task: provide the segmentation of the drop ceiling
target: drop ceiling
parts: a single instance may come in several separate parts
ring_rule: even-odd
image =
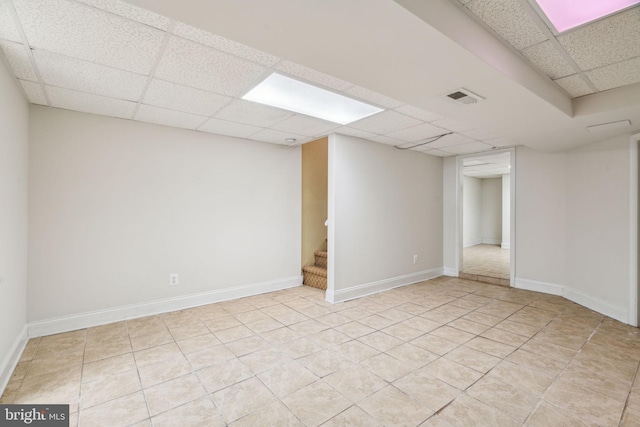
[[[279,144],[293,137],[296,145],[336,132],[443,157],[523,144],[539,149],[562,150],[620,134],[613,132],[596,136],[585,131],[588,125],[626,119],[633,123],[628,132],[640,129],[640,94],[639,84],[597,93],[572,100],[570,94],[510,46],[485,24],[470,16],[471,4],[461,5],[451,0],[346,0],[334,2],[301,2],[293,0],[260,0],[204,2],[197,0],[0,0],[0,49],[31,103]],[[344,126],[240,99],[247,91],[275,71],[383,108],[381,113]],[[446,100],[444,95],[463,87],[487,99],[468,107]],[[524,52],[549,40],[541,40],[521,48]],[[420,145],[441,134],[449,134],[428,144]],[[606,94],[606,104],[592,97]]]
[[[488,154],[475,157],[465,157],[463,160],[463,175],[466,176],[480,178],[497,178],[510,173],[510,152],[500,152],[502,153]]]

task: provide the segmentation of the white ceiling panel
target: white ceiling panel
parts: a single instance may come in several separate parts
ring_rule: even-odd
[[[220,119],[263,127],[270,127],[281,121],[291,117],[294,113],[287,111],[244,100],[237,99],[217,113],[215,117]]]
[[[407,142],[415,142],[424,140],[429,138],[447,133],[448,131],[428,123],[424,123],[416,126],[400,130],[392,133],[388,133],[387,136]]]
[[[580,70],[575,70],[573,66],[568,62],[551,41],[546,41],[530,47],[523,50],[522,53],[527,59],[549,77],[555,79],[567,76],[575,73]]]
[[[476,141],[468,144],[462,144],[453,146],[449,146],[443,149],[448,152],[454,154],[464,154],[477,153],[491,150],[491,146],[488,145],[481,142]]]
[[[297,78],[301,79],[339,91],[343,91],[352,86],[353,84],[337,78],[300,65],[289,61],[283,60],[274,68],[279,71],[283,72]]]
[[[233,41],[220,36],[216,35],[210,33],[180,22],[177,22],[173,30],[173,34],[202,44],[233,55],[252,61],[268,67],[272,66],[279,61],[279,58],[270,54]]]
[[[590,94],[594,92],[588,84],[582,79],[580,75],[576,74],[574,75],[565,77],[555,80],[554,81],[558,84],[573,98],[582,96]]]
[[[205,124],[201,126],[198,130],[205,132],[243,138],[245,138],[264,129],[262,128],[250,125],[232,122],[213,118],[208,120]]]
[[[338,128],[340,125],[338,124],[318,119],[298,114],[295,115],[276,124],[271,128],[285,132],[289,132],[307,136],[323,136]]]
[[[484,142],[484,143],[492,146],[493,147],[511,147],[516,145],[518,144],[514,141],[510,139],[504,138],[493,138],[482,141]]]
[[[47,102],[41,86],[39,83],[31,82],[32,81],[19,80],[30,102],[34,104],[47,105]]]
[[[547,40],[547,36],[543,33],[522,6],[518,0],[473,0],[465,5],[477,16],[519,51],[525,48]]]
[[[75,0],[77,1],[97,8],[138,22],[166,31],[169,27],[170,21],[169,19],[160,15],[119,0]]]
[[[449,147],[462,144],[467,144],[475,141],[473,139],[463,135],[459,134],[451,134],[443,137],[431,143],[426,145],[432,149],[441,148],[446,150],[448,146]]]
[[[385,134],[389,133],[421,124],[421,121],[418,120],[393,111],[384,111],[349,124],[349,127],[355,128],[376,134]]]
[[[38,48],[105,65],[142,74],[148,74],[151,70],[156,55],[160,48],[164,32],[88,6],[63,0],[34,1],[26,0],[14,0],[15,7],[31,47]]]
[[[454,154],[444,151],[436,149],[432,149],[430,150],[420,151],[422,152],[429,155],[440,157],[450,157],[454,156]]]
[[[598,90],[602,91],[640,82],[640,57],[632,59],[586,72],[587,77],[591,80]]]
[[[450,119],[444,118],[446,119],[436,120],[432,124],[444,129],[456,132],[461,132],[471,130],[473,126]]]
[[[141,104],[135,116],[136,120],[168,126],[190,129],[195,129],[204,123],[207,118],[202,116],[147,105]]]
[[[198,89],[193,88],[153,78],[142,101],[146,104],[204,116],[210,116],[230,102],[233,98]]]
[[[140,97],[148,79],[142,75],[60,55],[38,49],[32,51],[41,77],[46,84],[120,99],[137,101]]]
[[[85,93],[51,86],[47,86],[46,89],[52,106],[60,108],[101,115],[123,118],[131,118],[135,108],[136,103],[129,101],[119,100],[102,96]]]
[[[469,137],[476,140],[483,140],[487,139],[496,138],[497,136],[494,132],[484,129],[471,129],[473,130],[468,130],[460,133],[463,135]]]
[[[347,126],[343,126],[334,130],[334,133],[366,139],[370,139],[376,136],[376,134],[364,131],[354,128]]]
[[[289,145],[286,141],[286,139],[291,138],[296,139],[295,143],[296,145],[304,143],[312,140],[312,138],[307,137],[303,135],[298,135],[294,133],[284,132],[272,129],[266,129],[250,136],[249,139],[259,141],[277,144],[285,145]]]
[[[28,53],[23,45],[9,41],[0,41],[0,46],[9,64],[17,78],[33,81],[37,81],[38,79],[30,61]]]
[[[425,110],[412,106],[413,105],[404,104],[398,107],[394,110],[401,113],[418,119],[427,122],[438,120],[443,118],[443,117]]]
[[[584,70],[588,70],[640,56],[640,8],[636,7],[627,11],[596,22],[559,36],[558,40],[576,63]]]
[[[354,85],[344,91],[345,93],[364,101],[370,103],[386,108],[395,108],[400,106],[403,104],[399,101],[394,99],[365,88],[358,86]]]
[[[156,77],[177,83],[230,96],[237,96],[246,91],[248,87],[256,83],[264,74],[266,69],[260,65],[220,51],[180,38],[172,37],[169,42],[156,71]]]
[[[377,135],[369,140],[384,144],[395,146],[402,146],[407,144],[405,142],[388,136],[382,135]]]
[[[15,25],[13,14],[10,10],[11,6],[10,2],[6,1],[0,1],[0,39],[3,39],[21,43],[22,41],[19,33]]]

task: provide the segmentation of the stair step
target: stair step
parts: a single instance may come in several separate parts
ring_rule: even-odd
[[[327,277],[313,273],[308,270],[303,270],[303,284],[309,286],[320,289],[326,290],[327,286]]]
[[[303,273],[307,273],[312,274],[323,277],[327,278],[327,270],[326,268],[314,265],[310,265],[303,267]]]
[[[315,251],[315,264],[316,266],[326,268],[327,266],[327,251]]]
[[[314,252],[315,256],[318,257],[327,258],[328,254],[328,252],[327,251],[323,251],[319,250]]]

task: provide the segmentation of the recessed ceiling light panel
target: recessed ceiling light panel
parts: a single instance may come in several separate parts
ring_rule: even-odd
[[[245,95],[243,99],[303,114],[325,120],[345,125],[383,111],[383,109],[318,87],[274,72]]]
[[[597,20],[638,4],[640,4],[640,0],[535,0],[542,11],[559,34],[560,33],[590,22]]]

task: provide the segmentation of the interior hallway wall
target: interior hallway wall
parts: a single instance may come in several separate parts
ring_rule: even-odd
[[[238,289],[255,284],[290,282],[300,283],[301,221],[301,149],[283,146],[39,106],[32,106],[30,126],[29,245],[30,256],[29,269],[28,320],[34,321],[162,300],[208,292]],[[170,273],[179,273],[179,286],[169,286]]]
[[[502,236],[501,249],[510,249],[511,223],[511,177],[509,173],[501,176],[502,184]]]
[[[328,189],[328,138],[324,138],[302,145],[302,263],[302,267],[315,263],[314,251],[325,248],[325,240],[327,236],[327,228],[325,224],[327,217]]]
[[[27,226],[28,206],[28,133],[29,112],[28,105],[17,82],[0,57],[0,395],[4,389],[26,337],[23,333],[27,318],[27,246],[28,230]]]
[[[482,192],[481,225],[481,237],[482,243],[486,244],[499,245],[502,241],[502,178],[481,178]]]
[[[463,176],[463,183],[463,247],[470,247],[482,243],[482,228],[483,224],[482,215],[482,199],[483,195],[482,186],[482,180],[474,177]]]

